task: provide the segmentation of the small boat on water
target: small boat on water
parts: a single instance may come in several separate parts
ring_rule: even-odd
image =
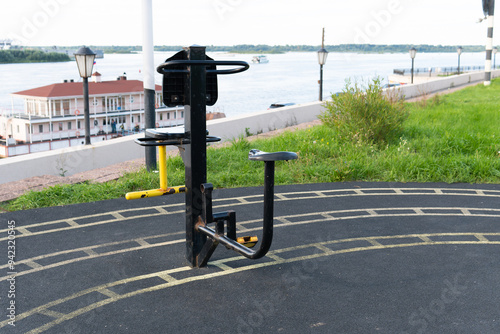
[[[270,61],[266,58],[268,57],[264,55],[258,55],[260,56],[255,56],[252,58],[252,62],[256,64],[261,63],[267,63]]]

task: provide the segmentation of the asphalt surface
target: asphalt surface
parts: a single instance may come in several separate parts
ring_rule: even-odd
[[[267,256],[258,260],[248,260],[219,245],[206,268],[191,269],[185,259],[184,194],[129,201],[124,199],[0,214],[0,333],[340,333],[500,333],[500,185],[379,183],[332,183],[307,185],[277,186],[275,196],[275,230],[273,244]],[[259,235],[262,216],[262,188],[219,189],[214,192],[214,212],[235,209],[238,225],[238,235]],[[15,263],[9,269],[9,251],[15,251]]]

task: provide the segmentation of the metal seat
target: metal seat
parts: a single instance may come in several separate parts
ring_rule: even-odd
[[[162,128],[146,129],[146,137],[137,138],[133,141],[142,146],[164,146],[171,145],[180,146],[192,143],[189,137],[185,132],[184,126],[178,126],[180,127]],[[206,142],[214,142],[221,141],[221,138],[216,136],[210,136],[208,130],[206,132]]]
[[[252,149],[249,153],[249,160],[262,161],[270,161],[293,160],[298,158],[297,153],[284,151],[278,152],[264,152],[256,149]]]

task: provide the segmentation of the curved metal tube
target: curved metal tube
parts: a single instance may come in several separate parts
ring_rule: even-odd
[[[273,235],[274,193],[274,173],[275,161],[265,161],[264,199],[264,209],[263,228],[262,239],[259,248],[255,251],[241,244],[236,241],[218,233],[212,229],[203,224],[199,224],[195,227],[198,231],[206,235],[228,248],[233,250],[250,259],[258,259],[266,255],[270,248],[272,243]]]

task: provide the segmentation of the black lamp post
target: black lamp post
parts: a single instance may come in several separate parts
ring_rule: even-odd
[[[457,48],[458,58],[458,74],[460,74],[460,57],[462,53],[462,49],[463,50],[461,46]]]
[[[90,129],[89,106],[88,79],[92,74],[93,65],[96,54],[91,50],[87,47],[83,46],[74,55],[78,67],[79,73],[83,80],[84,109],[85,131],[85,145],[90,145]]]
[[[326,62],[327,56],[328,56],[328,52],[324,47],[324,29],[323,27],[322,41],[322,45],[321,49],[317,51],[318,55],[318,62],[320,66],[320,75],[319,86],[320,84],[319,93],[319,101],[323,101],[323,66]]]
[[[322,93],[323,91],[323,66],[326,62],[327,57],[328,53],[326,49],[322,48],[318,51],[318,60],[320,67],[320,82],[319,80],[320,85],[319,96],[319,100],[322,101],[323,99]]]
[[[417,50],[416,49],[412,47],[409,51],[411,59],[412,59],[411,77],[411,82],[413,85],[414,69],[414,59],[416,55]]]

